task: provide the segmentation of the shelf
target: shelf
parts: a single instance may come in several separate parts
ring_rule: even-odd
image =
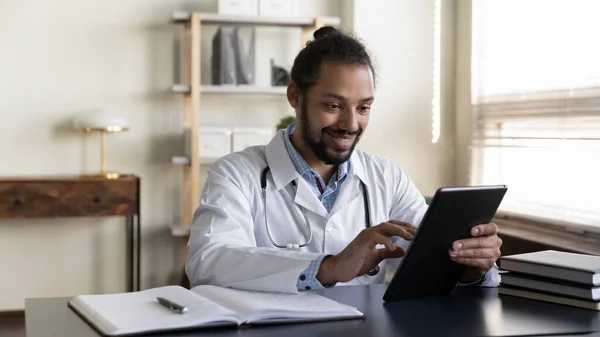
[[[189,165],[190,161],[188,157],[184,156],[174,156],[171,158],[171,162],[172,164],[181,165]]]
[[[177,165],[188,165],[190,164],[190,160],[188,157],[184,156],[174,156],[172,157],[171,158],[171,163]],[[215,161],[220,158],[214,157],[201,156],[199,161],[201,165],[202,164],[205,165],[209,165],[215,162]]]
[[[287,86],[271,87],[265,86],[243,85],[235,86],[237,85],[202,85],[200,91],[206,94],[246,94],[269,95],[285,95],[287,91]],[[171,86],[171,91],[174,93],[178,93],[189,94],[190,90],[190,86],[178,84]]]
[[[191,229],[190,226],[182,225],[170,225],[169,227],[171,231],[171,235],[174,237],[188,237],[190,234]]]
[[[268,26],[293,27],[314,27],[316,18],[304,17],[270,17],[252,16],[230,15],[223,15],[216,13],[198,13],[203,24],[230,24]],[[186,23],[190,21],[192,14],[191,12],[176,12],[172,14],[171,19],[173,23]],[[319,17],[319,19],[323,25],[338,26],[342,23],[340,17]]]

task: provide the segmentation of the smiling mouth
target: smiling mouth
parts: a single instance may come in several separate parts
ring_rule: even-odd
[[[332,146],[338,150],[349,150],[352,146],[356,136],[355,134],[342,134],[344,135],[334,133],[327,131],[325,131],[325,133],[328,137],[329,142]]]

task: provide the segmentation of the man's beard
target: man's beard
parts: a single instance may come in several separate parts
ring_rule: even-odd
[[[355,132],[347,132],[339,130],[327,130],[334,135],[356,135],[354,142],[346,154],[337,155],[327,151],[327,144],[321,139],[322,131],[317,135],[317,139],[313,138],[310,132],[312,126],[307,116],[307,104],[306,100],[302,100],[301,107],[301,114],[300,116],[302,137],[305,143],[321,161],[328,165],[338,165],[347,161],[351,156],[359,140],[362,133],[362,128]]]

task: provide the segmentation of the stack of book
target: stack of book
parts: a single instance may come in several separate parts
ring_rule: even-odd
[[[549,250],[505,256],[499,259],[499,266],[502,271],[500,287],[498,289],[499,294],[515,296],[579,307],[600,311],[600,256],[573,253]]]

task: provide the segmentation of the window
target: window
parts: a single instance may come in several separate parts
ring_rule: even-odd
[[[433,36],[434,34],[433,43],[434,59],[433,68],[433,88],[432,111],[432,143],[435,144],[439,141],[440,136],[441,120],[440,121],[441,110],[440,106],[441,102],[441,12],[442,10],[441,5],[441,0],[434,0],[434,24],[433,22],[434,29]]]
[[[506,184],[510,188],[498,213],[546,221],[600,232],[600,105],[600,45],[598,41],[600,29],[600,0],[473,0],[472,70],[472,141],[471,184]]]

